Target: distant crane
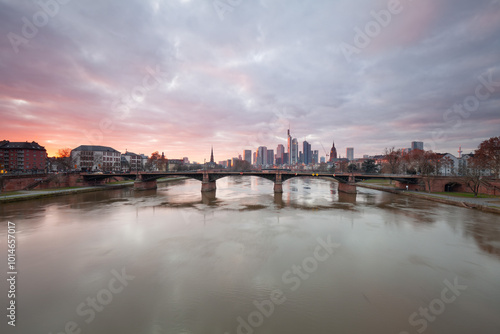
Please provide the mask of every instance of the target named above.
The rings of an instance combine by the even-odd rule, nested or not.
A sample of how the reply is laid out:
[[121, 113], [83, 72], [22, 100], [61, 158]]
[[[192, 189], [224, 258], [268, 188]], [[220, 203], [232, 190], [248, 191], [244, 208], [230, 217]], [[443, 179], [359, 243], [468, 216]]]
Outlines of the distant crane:
[[326, 159], [328, 162], [329, 158], [328, 160], [329, 154], [329, 152], [328, 154], [324, 147], [322, 143], [320, 143], [324, 151], [326, 156]]

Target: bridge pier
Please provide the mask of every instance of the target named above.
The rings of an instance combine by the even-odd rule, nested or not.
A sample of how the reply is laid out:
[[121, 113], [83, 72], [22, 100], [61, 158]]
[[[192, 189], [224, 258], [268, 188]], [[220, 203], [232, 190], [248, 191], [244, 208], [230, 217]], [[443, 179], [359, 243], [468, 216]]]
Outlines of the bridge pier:
[[355, 183], [347, 182], [349, 183], [343, 183], [339, 182], [338, 185], [338, 191], [341, 192], [351, 194], [356, 194], [356, 187]]
[[144, 190], [148, 190], [157, 189], [157, 183], [156, 179], [152, 180], [144, 181], [142, 175], [139, 175], [136, 179], [134, 183], [134, 190], [140, 190], [138, 191]]
[[216, 181], [214, 180], [210, 180], [210, 175], [206, 172], [203, 173], [203, 178], [202, 183], [201, 192], [211, 192], [216, 190]]
[[282, 181], [281, 174], [282, 173], [277, 173], [276, 176], [276, 178], [274, 182], [274, 193], [283, 193]]
[[356, 190], [355, 179], [353, 176], [349, 176], [348, 182], [339, 182], [338, 189], [339, 192], [341, 192], [349, 194], [356, 194]]

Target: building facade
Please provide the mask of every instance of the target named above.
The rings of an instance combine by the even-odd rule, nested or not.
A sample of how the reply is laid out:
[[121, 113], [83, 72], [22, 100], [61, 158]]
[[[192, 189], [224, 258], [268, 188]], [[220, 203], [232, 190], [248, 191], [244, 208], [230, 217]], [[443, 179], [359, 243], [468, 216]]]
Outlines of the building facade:
[[282, 165], [287, 163], [284, 159], [285, 150], [283, 145], [281, 144], [280, 143], [277, 147], [276, 154], [276, 159], [275, 163], [279, 165]]
[[353, 161], [354, 159], [354, 148], [350, 147], [346, 148], [346, 157], [349, 161]]
[[14, 172], [12, 171], [21, 172], [37, 172], [46, 171], [47, 161], [47, 154], [45, 148], [34, 142], [18, 142], [2, 141], [0, 144], [0, 170], [7, 172]]
[[304, 141], [303, 144], [303, 163], [307, 165], [312, 163], [312, 154], [311, 145], [306, 141]]
[[144, 167], [142, 155], [137, 154], [130, 152], [126, 152], [126, 153], [122, 155], [122, 156], [125, 161], [124, 166], [124, 170], [135, 171], [140, 171], [144, 169]]
[[298, 156], [299, 158], [298, 151], [299, 153], [298, 146], [298, 142], [296, 138], [293, 138], [292, 141], [292, 145], [291, 150], [292, 148], [291, 154], [292, 152], [291, 159], [291, 164], [297, 164], [298, 162]]
[[270, 165], [274, 165], [275, 161], [274, 163], [274, 150], [272, 149], [268, 149], [267, 152], [267, 163], [265, 164]]
[[292, 138], [290, 133], [290, 129], [288, 129], [287, 138], [287, 148], [288, 158], [286, 161], [287, 164], [292, 164]]
[[263, 146], [260, 146], [257, 151], [257, 164], [258, 166], [262, 166], [267, 164], [267, 147]]
[[71, 158], [74, 163], [74, 167], [76, 170], [89, 172], [98, 171], [103, 171], [108, 172], [121, 170], [121, 153], [113, 148], [104, 146], [88, 145], [81, 145], [71, 151]]
[[319, 160], [319, 152], [318, 150], [314, 150], [312, 154], [312, 163], [314, 164], [318, 164]]
[[250, 150], [244, 150], [244, 160], [251, 164], [252, 164], [252, 151]]
[[411, 149], [413, 150], [417, 149], [422, 150], [424, 150], [424, 143], [420, 141], [412, 141], [411, 144]]

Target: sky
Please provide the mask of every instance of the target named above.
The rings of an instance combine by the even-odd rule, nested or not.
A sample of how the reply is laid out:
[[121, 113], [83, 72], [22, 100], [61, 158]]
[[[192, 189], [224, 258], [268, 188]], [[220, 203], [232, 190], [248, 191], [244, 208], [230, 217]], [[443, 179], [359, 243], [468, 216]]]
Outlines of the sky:
[[155, 151], [164, 152], [169, 159], [187, 157], [200, 163], [209, 158], [212, 144], [216, 161], [236, 157], [245, 150], [265, 146], [275, 150], [278, 144], [286, 145], [287, 128], [300, 143], [306, 139], [323, 157], [334, 141], [340, 155], [345, 157], [346, 147], [354, 147], [354, 156], [382, 154], [385, 148], [407, 148], [412, 141], [424, 141], [426, 149], [456, 154], [460, 145], [465, 153], [473, 151], [483, 140], [500, 135], [500, 0], [316, 0], [312, 1], [284, 0], [40, 0], [0, 0], [0, 138], [12, 141], [35, 141], [46, 148], [50, 157], [60, 148], [74, 148], [80, 145], [106, 145], [121, 151], [149, 154]]

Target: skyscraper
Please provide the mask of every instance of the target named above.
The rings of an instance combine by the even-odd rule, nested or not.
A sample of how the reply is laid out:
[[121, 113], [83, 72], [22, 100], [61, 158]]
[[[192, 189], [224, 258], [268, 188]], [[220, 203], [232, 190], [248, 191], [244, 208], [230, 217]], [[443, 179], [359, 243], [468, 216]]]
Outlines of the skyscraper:
[[274, 150], [270, 149], [268, 149], [267, 152], [267, 165], [274, 165]]
[[412, 150], [413, 150], [417, 149], [422, 150], [424, 149], [424, 145], [423, 142], [417, 141], [413, 141], [412, 143], [411, 141], [411, 146]]
[[346, 156], [349, 161], [355, 160], [354, 159], [354, 148], [350, 147], [346, 148]]
[[296, 164], [298, 161], [298, 142], [296, 138], [293, 138], [291, 147], [292, 151], [291, 164]]
[[304, 141], [303, 144], [303, 160], [304, 164], [308, 165], [308, 164], [312, 163], [312, 156], [311, 145], [306, 141]]
[[244, 150], [244, 160], [250, 163], [251, 165], [252, 161], [252, 154], [251, 150]]
[[312, 154], [312, 163], [314, 164], [318, 164], [319, 156], [319, 152], [318, 150], [314, 150]]
[[280, 143], [277, 147], [276, 154], [276, 164], [283, 164], [287, 163], [284, 161], [284, 152], [285, 154], [284, 146], [281, 144]]
[[267, 147], [263, 146], [261, 146], [258, 148], [257, 155], [257, 165], [261, 165], [260, 166], [268, 164], [267, 163]]
[[332, 147], [330, 153], [329, 163], [330, 162], [332, 162], [336, 160], [337, 158], [337, 153], [334, 142], [333, 141]]
[[290, 164], [292, 164], [292, 138], [290, 133], [290, 129], [288, 129], [287, 138], [287, 147], [288, 159], [287, 163]]

